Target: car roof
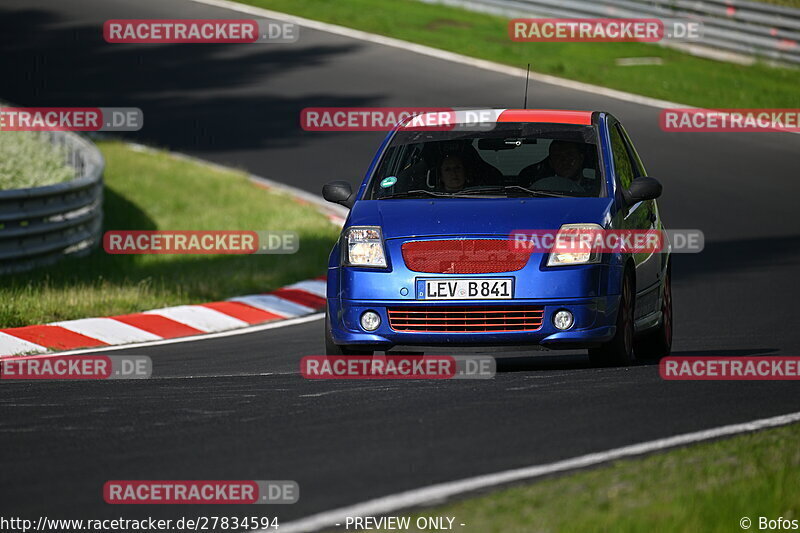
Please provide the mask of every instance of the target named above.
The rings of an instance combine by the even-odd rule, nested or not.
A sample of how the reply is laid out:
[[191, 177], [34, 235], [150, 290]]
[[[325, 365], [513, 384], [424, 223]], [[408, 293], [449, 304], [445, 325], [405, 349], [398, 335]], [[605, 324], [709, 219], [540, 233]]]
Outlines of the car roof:
[[507, 109], [502, 112], [498, 117], [497, 122], [521, 122], [552, 123], [569, 124], [588, 125], [592, 125], [592, 111], [546, 110], [537, 109], [533, 110]]
[[509, 122], [543, 123], [586, 125], [592, 125], [593, 111], [539, 109], [455, 109], [449, 110], [443, 109], [420, 114], [416, 117], [410, 118], [399, 125], [400, 129], [414, 129], [421, 124], [427, 124], [426, 117], [439, 116], [438, 124], [492, 123]]

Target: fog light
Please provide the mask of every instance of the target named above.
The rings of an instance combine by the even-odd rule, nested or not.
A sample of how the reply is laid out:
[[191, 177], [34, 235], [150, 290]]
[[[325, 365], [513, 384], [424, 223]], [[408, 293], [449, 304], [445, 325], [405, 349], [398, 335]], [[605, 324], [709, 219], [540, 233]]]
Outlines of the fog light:
[[[566, 310], [560, 310], [555, 313], [553, 318], [553, 322], [556, 328], [563, 330], [567, 330], [573, 325], [574, 319], [573, 315], [570, 311]], [[363, 324], [363, 317], [362, 322]]]
[[369, 331], [374, 331], [380, 326], [381, 320], [379, 315], [373, 311], [367, 311], [362, 314], [360, 321], [361, 326], [364, 330]]

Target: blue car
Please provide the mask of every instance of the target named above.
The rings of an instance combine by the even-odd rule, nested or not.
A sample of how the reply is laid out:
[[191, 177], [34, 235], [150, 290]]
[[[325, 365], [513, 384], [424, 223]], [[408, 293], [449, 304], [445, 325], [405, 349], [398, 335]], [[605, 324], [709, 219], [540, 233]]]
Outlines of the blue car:
[[558, 234], [576, 229], [603, 232], [658, 233], [663, 230], [657, 201], [663, 187], [648, 174], [628, 134], [617, 119], [607, 112], [491, 109], [458, 111], [438, 128], [418, 126], [425, 121], [406, 121], [387, 134], [356, 193], [344, 180], [327, 183], [323, 189], [325, 199], [351, 208], [340, 237], [330, 255], [327, 275], [326, 350], [329, 355], [369, 355], [377, 351], [415, 347], [449, 347], [455, 356], [459, 346], [541, 346], [554, 349], [587, 349], [593, 365], [630, 365], [638, 358], [658, 358], [669, 354], [672, 342], [672, 314], [670, 251], [668, 242], [657, 248], [569, 250], [563, 253], [541, 247], [523, 253], [514, 249], [515, 240], [544, 230]]

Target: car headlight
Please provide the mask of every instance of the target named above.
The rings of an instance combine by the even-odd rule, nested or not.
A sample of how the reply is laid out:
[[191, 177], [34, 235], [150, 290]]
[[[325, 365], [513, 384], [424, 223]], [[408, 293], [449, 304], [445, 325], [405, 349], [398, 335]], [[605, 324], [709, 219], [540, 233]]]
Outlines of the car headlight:
[[556, 241], [549, 255], [547, 266], [564, 266], [597, 263], [600, 259], [600, 253], [581, 236], [590, 236], [598, 231], [602, 231], [602, 227], [597, 224], [584, 223], [582, 224], [565, 224], [561, 226], [556, 237]]
[[383, 243], [381, 228], [376, 226], [354, 226], [347, 229], [345, 232], [343, 241], [345, 246], [344, 255], [344, 262], [346, 266], [354, 266], [384, 268], [387, 266]]

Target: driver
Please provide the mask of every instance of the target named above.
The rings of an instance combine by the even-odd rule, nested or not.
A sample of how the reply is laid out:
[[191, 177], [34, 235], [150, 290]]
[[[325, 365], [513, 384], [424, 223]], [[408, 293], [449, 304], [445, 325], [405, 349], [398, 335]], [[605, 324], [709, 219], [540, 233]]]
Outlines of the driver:
[[550, 144], [548, 150], [548, 157], [538, 163], [525, 167], [519, 174], [520, 182], [534, 189], [558, 192], [595, 195], [600, 182], [586, 177], [583, 174], [588, 159], [587, 152], [589, 145], [584, 143], [561, 140], [553, 140]]
[[550, 143], [548, 156], [549, 172], [544, 176], [550, 175], [534, 182], [536, 189], [579, 193], [586, 191], [582, 185], [585, 154], [583, 146], [573, 142], [559, 140], [555, 140]]

